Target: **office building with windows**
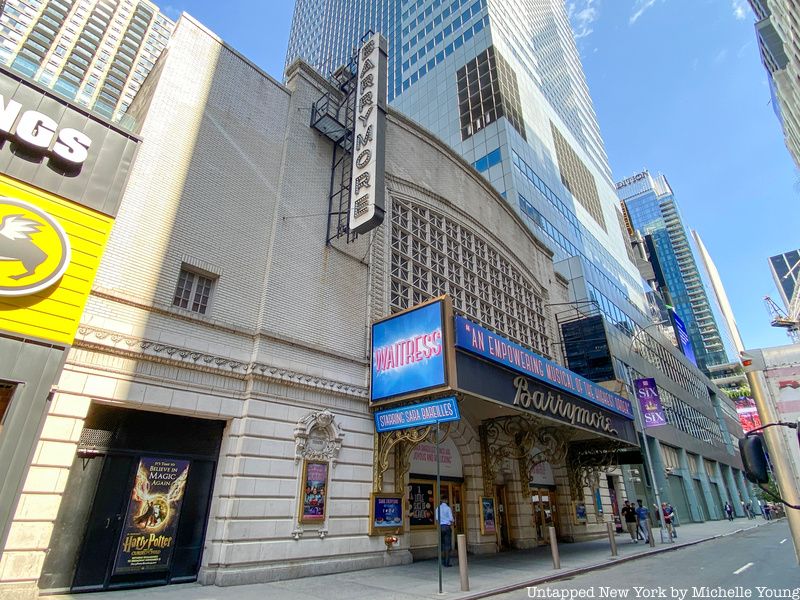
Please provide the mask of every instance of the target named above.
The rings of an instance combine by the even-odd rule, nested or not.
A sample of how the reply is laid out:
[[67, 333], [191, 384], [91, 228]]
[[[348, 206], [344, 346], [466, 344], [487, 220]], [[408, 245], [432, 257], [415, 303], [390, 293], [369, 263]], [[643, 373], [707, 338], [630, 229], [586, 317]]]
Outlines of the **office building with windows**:
[[458, 153], [492, 184], [532, 233], [552, 250], [555, 270], [569, 281], [569, 299], [555, 314], [564, 338], [553, 351], [562, 355], [572, 369], [616, 389], [633, 393], [634, 379], [654, 376], [664, 401], [668, 426], [646, 430], [656, 466], [656, 484], [632, 477], [626, 480], [627, 493], [644, 497], [656, 485], [663, 491], [674, 486], [673, 504], [679, 502], [690, 519], [718, 518], [714, 501], [702, 506], [698, 499], [709, 495], [695, 486], [705, 458], [739, 460], [733, 438], [739, 422], [734, 407], [725, 395], [653, 325], [660, 319], [647, 301], [633, 256], [589, 92], [563, 2], [551, 0], [489, 2], [485, 0], [348, 1], [333, 3], [297, 0], [286, 62], [308, 57], [325, 76], [347, 63], [367, 28], [383, 32], [389, 40], [389, 104], [434, 133]]
[[157, 6], [147, 0], [7, 0], [0, 19], [0, 63], [107, 118], [117, 120], [123, 115], [166, 44], [174, 27], [174, 22], [161, 13]]

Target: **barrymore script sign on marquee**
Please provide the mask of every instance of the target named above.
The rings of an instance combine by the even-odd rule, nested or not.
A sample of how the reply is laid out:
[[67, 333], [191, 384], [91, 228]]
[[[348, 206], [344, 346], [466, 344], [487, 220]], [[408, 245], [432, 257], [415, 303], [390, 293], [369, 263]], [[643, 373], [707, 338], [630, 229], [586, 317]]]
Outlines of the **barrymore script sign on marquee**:
[[460, 316], [455, 316], [456, 346], [491, 361], [523, 374], [535, 380], [577, 396], [595, 405], [612, 411], [629, 419], [634, 417], [631, 403], [626, 398], [613, 393], [599, 385], [555, 363]]

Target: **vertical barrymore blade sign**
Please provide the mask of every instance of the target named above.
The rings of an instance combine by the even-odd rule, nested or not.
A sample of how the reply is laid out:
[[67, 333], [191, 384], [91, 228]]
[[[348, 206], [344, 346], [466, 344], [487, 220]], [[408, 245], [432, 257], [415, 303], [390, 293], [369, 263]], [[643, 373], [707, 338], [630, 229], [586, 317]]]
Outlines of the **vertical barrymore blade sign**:
[[384, 205], [385, 146], [387, 79], [387, 41], [381, 34], [373, 34], [363, 45], [359, 51], [358, 70], [358, 83], [356, 92], [349, 222], [350, 233], [360, 234], [365, 233], [378, 226], [383, 222], [385, 210]]

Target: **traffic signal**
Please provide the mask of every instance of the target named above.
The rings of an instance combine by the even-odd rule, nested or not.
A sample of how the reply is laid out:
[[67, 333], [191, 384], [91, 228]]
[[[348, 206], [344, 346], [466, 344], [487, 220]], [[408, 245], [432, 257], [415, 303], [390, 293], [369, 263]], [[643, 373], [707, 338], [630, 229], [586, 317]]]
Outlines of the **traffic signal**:
[[757, 484], [765, 484], [769, 482], [769, 476], [766, 455], [762, 436], [758, 435], [752, 435], [739, 439], [738, 443], [747, 479], [751, 482]]

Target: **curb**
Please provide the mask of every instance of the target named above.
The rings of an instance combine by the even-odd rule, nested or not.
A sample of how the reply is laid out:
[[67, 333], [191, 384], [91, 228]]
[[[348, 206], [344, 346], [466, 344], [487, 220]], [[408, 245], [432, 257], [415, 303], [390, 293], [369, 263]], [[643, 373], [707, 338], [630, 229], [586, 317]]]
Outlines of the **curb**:
[[566, 570], [529, 580], [470, 594], [454, 597], [455, 600], [476, 600], [525, 588], [567, 579], [593, 571], [640, 559], [697, 545], [706, 542], [725, 537], [738, 534], [762, 526], [757, 524], [749, 527], [736, 529], [736, 530], [690, 541], [653, 549], [625, 557], [615, 557], [602, 562]]

